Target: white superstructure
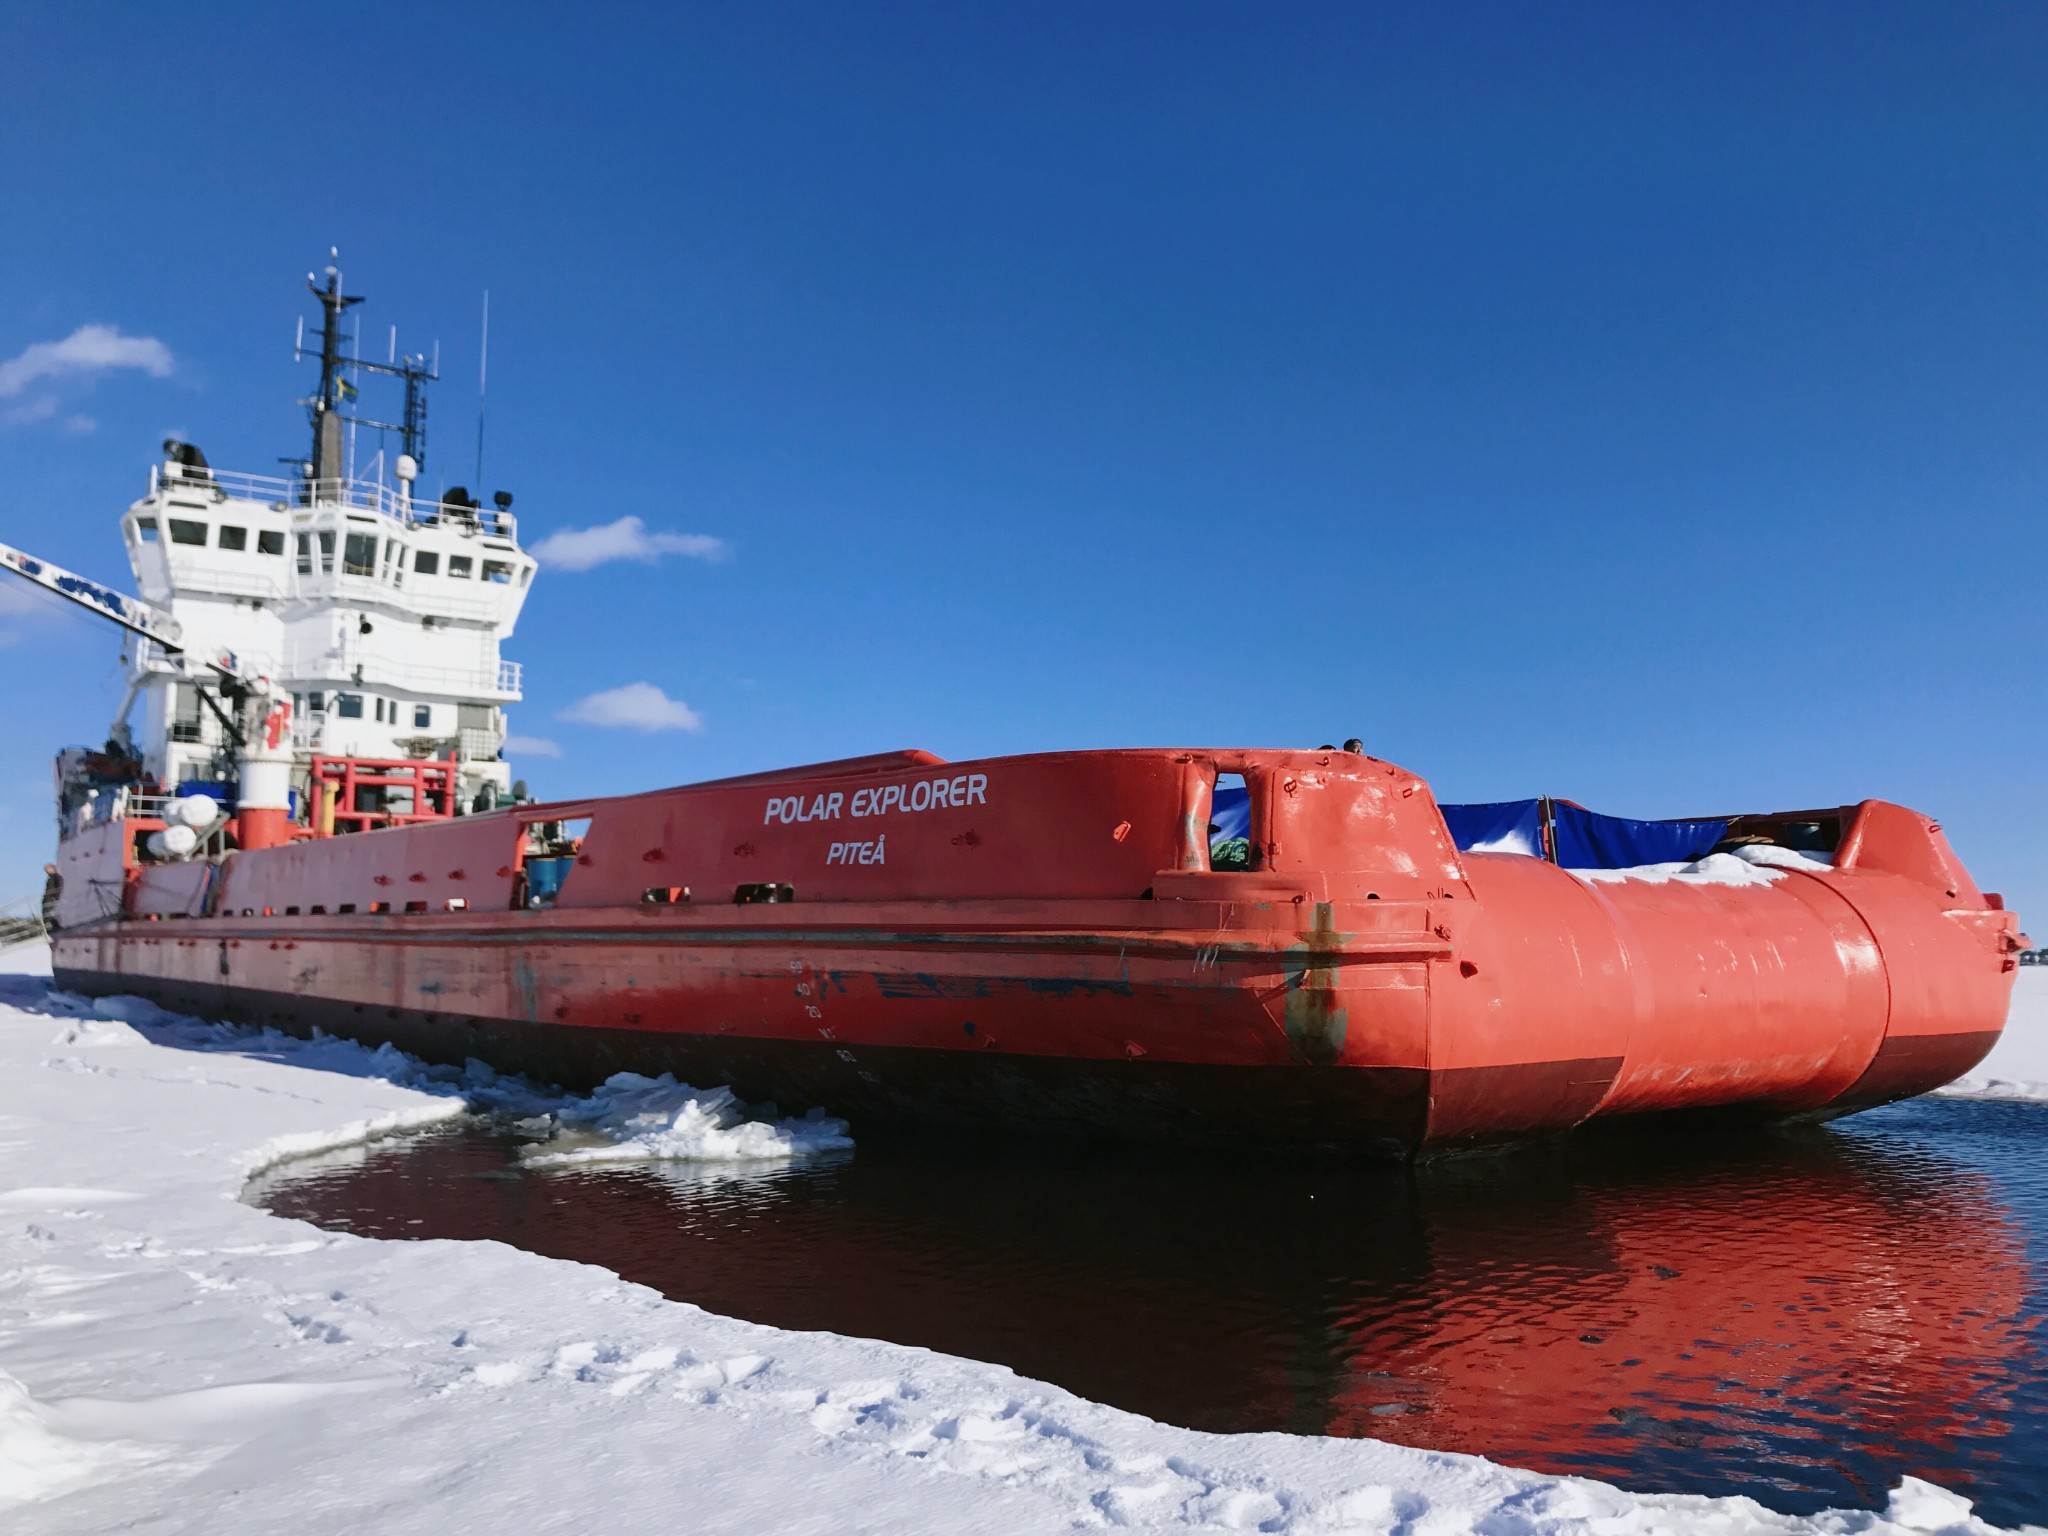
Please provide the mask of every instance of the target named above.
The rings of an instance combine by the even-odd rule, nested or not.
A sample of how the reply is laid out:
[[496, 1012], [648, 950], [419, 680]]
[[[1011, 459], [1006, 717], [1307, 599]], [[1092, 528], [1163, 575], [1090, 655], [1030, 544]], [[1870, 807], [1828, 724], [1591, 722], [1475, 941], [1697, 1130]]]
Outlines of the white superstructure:
[[[414, 500], [408, 484], [316, 477], [275, 478], [215, 471], [183, 444], [170, 444], [144, 495], [122, 518], [124, 542], [142, 599], [176, 618], [188, 653], [234, 652], [245, 672], [265, 676], [293, 704], [290, 746], [302, 769], [313, 754], [375, 758], [457, 758], [462, 805], [507, 797], [511, 771], [502, 758], [508, 705], [521, 698], [519, 666], [501, 657], [499, 644], [512, 633], [537, 566], [518, 546], [515, 520], [503, 509]], [[128, 650], [139, 750], [147, 776], [168, 786], [231, 773], [234, 742], [201, 693], [218, 693], [218, 679], [140, 638]]]

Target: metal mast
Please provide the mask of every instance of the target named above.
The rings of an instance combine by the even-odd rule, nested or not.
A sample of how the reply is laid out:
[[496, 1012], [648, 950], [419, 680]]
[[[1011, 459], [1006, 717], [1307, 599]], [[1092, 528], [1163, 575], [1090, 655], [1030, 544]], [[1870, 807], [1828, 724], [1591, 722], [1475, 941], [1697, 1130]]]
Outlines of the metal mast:
[[[311, 403], [313, 447], [311, 478], [315, 483], [341, 479], [342, 469], [341, 415], [337, 409], [342, 386], [341, 367], [357, 360], [342, 356], [341, 316], [346, 309], [364, 301], [362, 296], [347, 296], [340, 291], [338, 266], [332, 263], [325, 269], [326, 285], [322, 289], [310, 273], [306, 285], [324, 307], [320, 361], [321, 376], [318, 392]], [[329, 253], [338, 260], [338, 247]]]
[[400, 430], [404, 453], [412, 457], [418, 467], [424, 470], [427, 403], [425, 384], [437, 376], [428, 368], [424, 355], [410, 355], [401, 360], [399, 367], [405, 390], [404, 409]]
[[[438, 369], [422, 354], [406, 354], [387, 364], [349, 354], [342, 349], [352, 339], [343, 333], [341, 318], [345, 310], [364, 301], [364, 296], [342, 294], [337, 265], [327, 266], [324, 287], [309, 273], [306, 286], [323, 305], [323, 322], [318, 357], [321, 373], [318, 393], [308, 401], [314, 433], [314, 450], [308, 478], [313, 482], [337, 481], [343, 476], [342, 423], [400, 433], [404, 453], [424, 466], [427, 410], [426, 384], [438, 380]], [[402, 421], [394, 423], [344, 413], [342, 405], [355, 397], [355, 390], [343, 376], [344, 368], [402, 379], [405, 393]], [[300, 343], [296, 354], [302, 358], [313, 355]]]

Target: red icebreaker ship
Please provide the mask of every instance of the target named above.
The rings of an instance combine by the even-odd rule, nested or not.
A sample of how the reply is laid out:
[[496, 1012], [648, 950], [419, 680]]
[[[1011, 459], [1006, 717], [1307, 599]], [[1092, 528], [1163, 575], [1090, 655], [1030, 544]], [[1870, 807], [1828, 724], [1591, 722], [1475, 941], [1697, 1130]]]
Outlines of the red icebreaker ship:
[[[310, 455], [286, 479], [227, 473], [175, 440], [121, 525], [139, 599], [0, 545], [0, 566], [128, 629], [128, 694], [104, 750], [69, 749], [57, 759], [59, 847], [45, 904], [59, 982], [89, 993], [136, 993], [201, 1015], [331, 1032], [582, 1084], [628, 1068], [854, 1118], [1397, 1151], [1568, 1127], [1592, 1117], [1731, 1107], [1778, 1115], [1828, 1115], [1933, 1089], [1979, 1062], [2004, 1025], [2021, 937], [1997, 897], [1980, 894], [1932, 820], [1890, 803], [1689, 823], [1622, 823], [1562, 802], [1441, 809], [1420, 777], [1354, 751], [1157, 750], [1060, 753], [950, 764], [914, 751], [598, 801], [531, 805], [504, 758], [521, 670], [500, 656], [536, 573], [501, 491], [488, 509], [461, 487], [421, 497], [427, 360], [349, 356], [339, 271], [327, 268]], [[358, 480], [343, 454], [351, 378], [403, 381], [403, 454]]]
[[[1460, 852], [1425, 782], [1399, 767], [1350, 752], [1166, 750], [1069, 752], [952, 764], [912, 752], [612, 799], [520, 807], [237, 851], [213, 860], [134, 865], [135, 834], [116, 820], [67, 840], [55, 949], [59, 981], [87, 993], [134, 992], [186, 1011], [395, 1043], [435, 1059], [479, 1058], [567, 1083], [662, 1070], [794, 1110], [820, 1105], [861, 1120], [1255, 1141], [1397, 1152], [1572, 1126], [1592, 1117], [1737, 1106], [1775, 1115], [1832, 1115], [1937, 1088], [1979, 1062], [2003, 1027], [2019, 947], [2014, 918], [1976, 888], [1933, 821], [1885, 801], [1730, 823], [1755, 864], [1724, 853], [1675, 870], [1579, 874], [1523, 853]], [[1210, 835], [1219, 775], [1242, 775], [1247, 825], [1237, 869], [1219, 868]], [[118, 889], [119, 910], [102, 914], [89, 893]]]

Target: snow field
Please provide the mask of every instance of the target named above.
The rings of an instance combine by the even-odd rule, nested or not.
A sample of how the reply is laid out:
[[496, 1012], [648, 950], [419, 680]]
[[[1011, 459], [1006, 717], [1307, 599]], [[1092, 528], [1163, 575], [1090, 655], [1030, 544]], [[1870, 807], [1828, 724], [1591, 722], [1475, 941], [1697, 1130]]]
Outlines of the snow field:
[[[516, 1113], [532, 1089], [481, 1074], [450, 1084], [396, 1052], [223, 1029], [54, 994], [45, 979], [0, 975], [0, 1528], [10, 1533], [339, 1531], [870, 1532], [1012, 1533], [1100, 1529], [1370, 1533], [1374, 1536], [1628, 1536], [1658, 1532], [1987, 1536], [1962, 1499], [1909, 1479], [1880, 1512], [1781, 1517], [1748, 1500], [1650, 1496], [1370, 1441], [1195, 1434], [1095, 1404], [992, 1366], [874, 1341], [782, 1332], [708, 1314], [596, 1269], [487, 1243], [373, 1241], [274, 1217], [238, 1199], [248, 1173], [285, 1157], [346, 1148], [463, 1113], [468, 1097]], [[768, 1134], [774, 1156], [800, 1155], [802, 1136], [844, 1136], [810, 1121], [733, 1133], [717, 1096], [658, 1082], [615, 1083], [587, 1102], [535, 1108], [579, 1134], [703, 1131], [690, 1145], [729, 1155]]]
[[2048, 1103], [2048, 966], [2021, 966], [2017, 972], [2012, 1007], [2004, 1033], [1984, 1062], [1968, 1075], [1939, 1092], [1946, 1096], [2034, 1100]]

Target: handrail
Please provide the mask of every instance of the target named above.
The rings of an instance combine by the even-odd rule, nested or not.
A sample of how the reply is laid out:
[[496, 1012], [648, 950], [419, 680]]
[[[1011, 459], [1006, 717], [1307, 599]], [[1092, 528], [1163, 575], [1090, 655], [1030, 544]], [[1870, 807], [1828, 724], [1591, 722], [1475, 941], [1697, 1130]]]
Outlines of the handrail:
[[471, 667], [449, 667], [391, 659], [354, 644], [336, 646], [313, 643], [288, 647], [281, 675], [293, 679], [346, 679], [359, 683], [383, 683], [472, 696], [500, 697], [513, 702], [522, 696], [523, 668], [519, 662], [481, 660]]
[[268, 476], [170, 463], [151, 467], [150, 492], [186, 490], [212, 494], [218, 499], [239, 499], [266, 503], [272, 511], [282, 512], [306, 507], [333, 506], [371, 511], [413, 527], [455, 525], [516, 542], [516, 518], [494, 507], [455, 506], [430, 499], [417, 499], [382, 482], [345, 477], [313, 479], [302, 476]]
[[0, 952], [48, 937], [43, 913], [44, 901], [43, 897], [24, 897], [0, 906]]

